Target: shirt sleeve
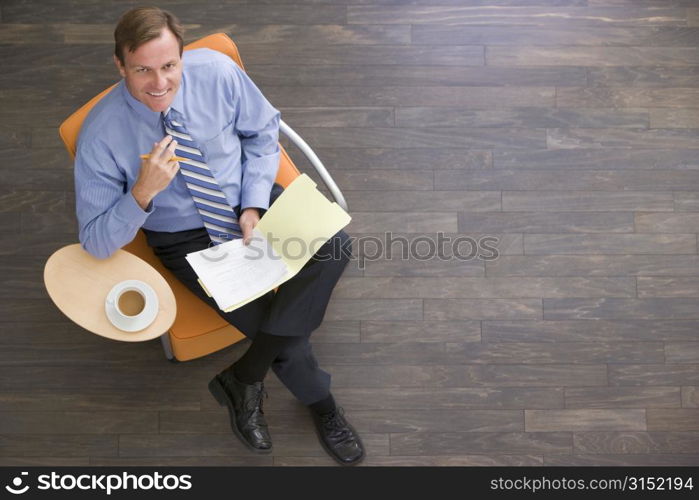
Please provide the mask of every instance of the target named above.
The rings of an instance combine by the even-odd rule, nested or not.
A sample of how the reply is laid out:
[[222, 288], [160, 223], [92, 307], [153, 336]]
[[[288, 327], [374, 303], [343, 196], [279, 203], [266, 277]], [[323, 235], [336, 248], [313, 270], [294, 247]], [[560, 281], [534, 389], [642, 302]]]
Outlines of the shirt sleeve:
[[140, 207], [131, 193], [127, 188], [126, 179], [117, 166], [107, 147], [99, 142], [86, 145], [80, 145], [76, 154], [75, 174], [76, 209], [79, 228], [79, 239], [82, 247], [92, 255], [98, 258], [107, 258], [118, 249], [132, 241], [139, 229], [153, 210], [152, 201], [145, 211]]
[[242, 159], [241, 211], [250, 207], [268, 209], [271, 190], [279, 168], [280, 152], [278, 143], [280, 112], [271, 105], [243, 70], [234, 64], [232, 70], [234, 105], [235, 114], [234, 118], [235, 128], [241, 142]]

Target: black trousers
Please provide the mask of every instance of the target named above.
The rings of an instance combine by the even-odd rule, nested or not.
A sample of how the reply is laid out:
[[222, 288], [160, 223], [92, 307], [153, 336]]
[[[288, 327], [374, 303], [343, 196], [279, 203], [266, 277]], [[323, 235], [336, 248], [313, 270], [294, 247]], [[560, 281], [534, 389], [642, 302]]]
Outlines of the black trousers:
[[[196, 275], [185, 258], [186, 254], [208, 248], [212, 243], [205, 228], [176, 232], [158, 232], [144, 229], [148, 243], [165, 266], [194, 293], [216, 310], [226, 321], [237, 328], [247, 337], [252, 339], [259, 330], [274, 335], [294, 337], [270, 366], [273, 371], [287, 388], [303, 403], [308, 405], [326, 398], [330, 392], [330, 375], [319, 368], [310, 343], [310, 335], [322, 322], [333, 289], [351, 258], [351, 241], [345, 231], [340, 231], [324, 244], [298, 274], [280, 286], [277, 292], [271, 291], [246, 305], [230, 312], [220, 310], [213, 299], [208, 297], [197, 281]], [[275, 183], [270, 195], [270, 206], [284, 189]], [[235, 207], [236, 214], [240, 215], [239, 207]]]

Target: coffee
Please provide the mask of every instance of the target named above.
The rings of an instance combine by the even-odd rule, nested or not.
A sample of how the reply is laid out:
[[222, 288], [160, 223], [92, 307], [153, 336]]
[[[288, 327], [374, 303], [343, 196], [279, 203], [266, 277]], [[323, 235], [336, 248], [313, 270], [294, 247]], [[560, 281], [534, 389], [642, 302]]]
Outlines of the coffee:
[[141, 313], [145, 306], [145, 297], [138, 291], [131, 289], [132, 290], [127, 290], [120, 294], [118, 298], [118, 308], [121, 313], [126, 316], [135, 316]]

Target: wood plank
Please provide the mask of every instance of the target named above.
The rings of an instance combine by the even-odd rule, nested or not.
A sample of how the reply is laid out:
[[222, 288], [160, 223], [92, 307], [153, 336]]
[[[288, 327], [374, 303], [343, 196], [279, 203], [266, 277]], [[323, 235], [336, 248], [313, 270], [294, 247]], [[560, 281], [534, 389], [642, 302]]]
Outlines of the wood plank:
[[631, 454], [648, 453], [670, 453], [674, 454], [695, 453], [699, 442], [699, 432], [637, 432], [627, 431], [625, 432], [585, 432], [575, 433], [573, 437], [575, 453]]
[[49, 322], [42, 324], [32, 324], [24, 321], [8, 322], [3, 322], [3, 334], [0, 340], [0, 344], [4, 345], [9, 344], [57, 343], [64, 343], [68, 344], [81, 343], [97, 343], [101, 342], [98, 338], [70, 321], [65, 317], [63, 321], [53, 322]]
[[358, 277], [343, 279], [336, 287], [333, 293], [336, 298], [358, 299], [363, 298], [517, 298], [608, 296], [636, 297], [635, 279], [631, 278], [495, 278], [455, 277]]
[[686, 408], [699, 408], [699, 387], [693, 386], [682, 387], [682, 406]]
[[667, 364], [642, 365], [632, 364], [609, 364], [609, 384], [613, 386], [690, 386], [699, 385], [699, 365], [695, 364]]
[[74, 241], [78, 241], [78, 226], [75, 214], [73, 210], [60, 213], [48, 213], [24, 212], [20, 213], [21, 231], [26, 234], [35, 233], [37, 232], [44, 235], [63, 234], [69, 234], [74, 237]]
[[[540, 148], [546, 145], [546, 132], [541, 129], [507, 128], [498, 129], [437, 127], [428, 129], [367, 128], [357, 129], [335, 128], [316, 128], [304, 127], [296, 130], [308, 143], [328, 148], [345, 147], [373, 148], [384, 147], [389, 144], [396, 148], [411, 147], [438, 148], [443, 147], [492, 148]], [[680, 131], [686, 134], [688, 141], [692, 134]]]
[[30, 140], [30, 135], [28, 127], [18, 127], [15, 125], [12, 126], [3, 124], [4, 125], [0, 125], [0, 150], [10, 150], [26, 148], [29, 146]]
[[15, 457], [0, 457], [0, 466], [7, 467], [36, 467], [85, 467], [90, 465], [90, 461], [89, 457], [54, 457], [50, 456], [42, 457], [26, 457], [19, 456]]
[[[462, 232], [486, 231], [534, 233], [561, 233], [565, 232], [584, 233], [595, 233], [628, 232], [633, 231], [633, 216], [629, 213], [607, 212], [597, 213], [565, 212], [552, 213], [535, 211], [531, 212], [507, 212], [475, 213], [460, 211], [458, 215], [458, 230]], [[530, 240], [529, 235], [525, 235], [525, 241]], [[613, 237], [606, 234], [602, 237]]]
[[499, 387], [505, 388], [512, 387], [528, 388], [533, 387], [594, 387], [607, 385], [606, 364], [523, 364], [497, 364], [419, 365], [340, 365], [324, 364], [324, 368], [332, 374], [334, 387], [355, 388], [359, 387], [388, 388], [407, 388], [486, 387], [490, 388]]
[[[384, 190], [379, 191], [369, 190], [357, 190], [344, 193], [347, 201], [353, 211], [366, 212], [399, 212], [410, 211], [418, 207], [424, 212], [467, 211], [471, 212], [486, 211], [498, 211], [501, 207], [501, 193], [497, 191], [410, 191]], [[670, 209], [671, 211], [674, 203], [672, 193], [668, 193]], [[0, 195], [0, 209], [3, 199]], [[395, 175], [402, 177], [403, 173]]]
[[600, 87], [622, 87], [613, 90], [617, 93], [627, 91], [633, 96], [641, 88], [656, 88], [652, 95], [661, 96], [658, 101], [663, 102], [672, 95], [665, 88], [680, 89], [697, 86], [696, 79], [699, 74], [699, 66], [660, 66], [592, 67], [588, 68], [588, 72], [590, 91], [595, 93], [604, 92]]
[[438, 23], [442, 25], [460, 24], [479, 25], [533, 25], [549, 27], [606, 26], [621, 26], [625, 25], [644, 26], [685, 26], [685, 9], [677, 8], [657, 8], [571, 7], [557, 7], [553, 9], [542, 7], [509, 7], [489, 6], [467, 7], [417, 6], [368, 6], [347, 6], [348, 24], [431, 24]]
[[448, 277], [459, 276], [485, 276], [485, 271], [484, 262], [479, 259], [463, 260], [431, 260], [427, 261], [413, 256], [406, 260], [400, 259], [386, 260], [382, 258], [378, 260], [367, 260], [363, 263], [365, 276], [444, 276]]
[[657, 298], [639, 299], [617, 298], [581, 299], [571, 298], [551, 299], [544, 299], [544, 319], [560, 320], [569, 319], [699, 319], [699, 299], [691, 298]]
[[687, 22], [688, 26], [695, 26], [693, 27], [699, 26], [699, 8], [688, 8], [687, 11]]
[[[438, 105], [451, 96], [461, 106], [471, 105], [483, 110], [487, 104], [476, 99], [476, 95], [483, 94], [489, 103], [497, 107], [526, 106], [544, 106], [554, 101], [555, 93], [553, 86], [571, 86], [578, 87], [586, 84], [584, 67], [543, 67], [535, 71], [527, 67], [512, 68], [480, 65], [460, 66], [445, 66], [423, 59], [423, 65], [393, 65], [389, 64], [365, 66], [360, 63], [339, 66], [331, 63], [303, 65], [303, 71], [281, 64], [251, 64], [249, 70], [255, 82], [268, 94], [272, 92], [272, 102], [281, 102], [291, 107], [302, 105], [293, 101], [292, 96], [308, 96], [307, 89], [318, 89], [320, 101], [315, 103], [305, 100], [300, 101], [306, 106], [326, 106], [362, 102], [368, 103], [360, 105], [386, 105], [393, 102], [397, 105]], [[415, 100], [393, 101], [398, 95], [413, 95]], [[495, 101], [495, 87], [502, 91], [502, 100]], [[332, 95], [337, 95], [339, 100], [336, 104], [331, 101]], [[429, 93], [419, 87], [435, 87]], [[524, 95], [531, 95], [532, 101], [524, 101]], [[510, 88], [503, 86], [508, 82], [518, 87]], [[363, 101], [359, 86], [365, 95]]]
[[346, 227], [346, 231], [353, 233], [368, 233], [380, 231], [418, 233], [431, 231], [454, 232], [462, 230], [457, 225], [457, 215], [449, 212], [434, 212], [430, 213], [416, 212], [353, 212], [350, 224]]
[[692, 129], [651, 129], [647, 130], [603, 129], [583, 129], [577, 128], [559, 129], [548, 129], [547, 140], [548, 147], [554, 149], [565, 149], [585, 147], [631, 147], [644, 149], [661, 148], [687, 148], [694, 149], [699, 148], [699, 131]]
[[626, 319], [624, 320], [597, 320], [593, 322], [574, 320], [555, 321], [551, 320], [539, 321], [482, 321], [482, 328], [483, 341], [488, 343], [509, 342], [594, 342], [617, 341], [683, 341], [696, 339], [696, 332], [699, 327], [699, 320], [652, 320]]
[[659, 467], [668, 466], [695, 466], [699, 461], [699, 454], [640, 454], [636, 455], [622, 454], [576, 454], [572, 455], [544, 455], [544, 465], [549, 466], [578, 466], [582, 467], [601, 466], [627, 466], [631, 467], [636, 466], [655, 466]]
[[300, 66], [313, 64], [330, 65], [399, 65], [404, 67], [413, 65], [460, 66], [484, 66], [484, 48], [477, 46], [449, 46], [387, 45], [372, 45], [371, 50], [354, 50], [354, 44], [344, 45], [320, 44], [315, 41], [311, 44], [300, 47], [298, 43], [288, 44], [246, 44], [241, 47], [245, 57], [259, 64], [288, 65]]
[[699, 344], [696, 340], [692, 342], [678, 342], [666, 343], [665, 348], [666, 363], [699, 363]]
[[515, 169], [494, 168], [496, 169], [466, 170], [434, 170], [434, 190], [514, 190], [537, 191], [545, 184], [552, 191], [587, 190], [610, 191], [658, 191], [699, 189], [699, 170], [612, 170], [604, 169], [579, 171], [572, 177], [569, 168]]
[[232, 456], [199, 456], [151, 457], [135, 457], [131, 456], [119, 457], [107, 457], [95, 456], [89, 458], [89, 466], [106, 467], [117, 467], [121, 468], [130, 467], [246, 467], [251, 467], [274, 466], [274, 456], [262, 456], [249, 453], [248, 455]]
[[672, 192], [610, 192], [588, 191], [542, 191], [502, 191], [502, 210], [506, 212], [525, 212], [529, 211], [544, 212], [559, 212], [563, 211], [574, 212], [610, 212], [614, 211], [631, 212], [635, 211], [672, 212], [675, 208], [675, 199]]
[[497, 259], [486, 263], [487, 276], [636, 276], [698, 276], [699, 257], [692, 255], [627, 255], [609, 256], [603, 255], [585, 256], [552, 255], [548, 256], [502, 256]]
[[[0, 298], [5, 299], [12, 299], [19, 296], [29, 299], [39, 299], [50, 300], [44, 284], [43, 276], [46, 259], [42, 256], [41, 257], [20, 255], [12, 259], [3, 259], [0, 263], [0, 273], [3, 277], [3, 282], [5, 285], [0, 292]], [[5, 342], [4, 337], [0, 342]]]
[[486, 57], [487, 65], [512, 67], [521, 66], [568, 66], [572, 65], [581, 66], [656, 66], [660, 64], [667, 66], [691, 66], [699, 64], [699, 49], [692, 47], [650, 47], [646, 46], [626, 47], [578, 47], [564, 46], [542, 47], [503, 47], [493, 46], [487, 48]]
[[[360, 321], [324, 321], [317, 329], [312, 332], [312, 339], [313, 343], [347, 343], [360, 342]], [[341, 283], [346, 278], [342, 277]]]
[[638, 298], [661, 297], [694, 297], [699, 296], [699, 278], [691, 277], [637, 277], [638, 291]]
[[699, 114], [694, 110], [684, 109], [649, 108], [650, 128], [699, 128]]
[[[626, 88], [598, 87], [573, 87], [561, 88], [557, 89], [556, 102], [558, 106], [575, 108], [580, 107], [588, 108], [593, 107], [634, 108], [696, 108], [699, 88], [648, 88], [632, 87]], [[647, 131], [646, 135], [657, 134], [657, 132]]]
[[288, 107], [282, 110], [285, 122], [294, 124], [294, 127], [388, 127], [393, 126], [395, 121], [393, 108], [385, 107], [340, 107], [334, 108], [328, 107], [306, 108], [298, 108]]
[[[218, 30], [228, 33], [240, 48], [247, 62], [256, 63], [255, 59], [248, 56], [247, 49], [250, 45], [269, 44], [275, 46], [293, 45], [297, 47], [303, 47], [311, 45], [323, 46], [348, 44], [361, 46], [368, 45], [410, 44], [410, 26], [404, 25], [355, 25], [323, 23], [319, 24], [305, 23], [301, 24], [255, 23], [246, 23], [240, 23], [216, 26]], [[291, 0], [288, 4], [299, 4]], [[332, 1], [321, 2], [331, 5]], [[244, 2], [232, 2], [240, 4]], [[185, 33], [191, 33], [190, 29]]]
[[[214, 353], [204, 360], [198, 362], [179, 365], [169, 363], [162, 354], [155, 360], [141, 361], [133, 360], [129, 363], [106, 363], [96, 370], [94, 364], [45, 364], [0, 366], [0, 391], [7, 392], [14, 390], [17, 378], [23, 380], [23, 391], [38, 390], [52, 390], [61, 389], [83, 391], [93, 390], [102, 391], [110, 390], [118, 394], [122, 391], [138, 391], [143, 389], [143, 380], [147, 379], [151, 388], [162, 390], [174, 385], [184, 389], [204, 388], [213, 375], [230, 364], [232, 359], [240, 357], [247, 348], [247, 344], [243, 345], [236, 344], [224, 350]], [[113, 345], [104, 340], [105, 357]]]
[[115, 456], [118, 452], [117, 435], [81, 434], [0, 434], [0, 456], [7, 457], [13, 457], [17, 456], [26, 457], [36, 456], [41, 457], [51, 456], [56, 457], [84, 457], [92, 455]]
[[391, 435], [391, 455], [458, 455], [466, 453], [503, 453], [508, 454], [531, 453], [543, 453], [560, 454], [571, 453], [572, 449], [571, 434], [563, 432], [553, 432], [533, 433], [403, 433]]
[[[444, 410], [439, 412], [440, 418], [435, 418], [435, 413], [430, 410], [379, 410], [377, 411], [353, 411], [346, 417], [361, 435], [406, 432], [508, 432], [524, 430], [523, 412], [519, 410]], [[160, 413], [161, 433], [226, 433], [230, 428], [227, 412], [164, 412]], [[265, 412], [271, 435], [284, 434], [292, 434], [300, 429], [311, 429], [313, 424], [309, 413], [295, 415], [284, 412], [275, 413]]]
[[[231, 432], [224, 434], [127, 434], [119, 435], [119, 456], [126, 457], [141, 457], [145, 458], [191, 456], [237, 456], [246, 457], [250, 455], [250, 450], [235, 437]], [[274, 439], [274, 456], [294, 456], [298, 454], [312, 456], [324, 456], [326, 453], [321, 446], [315, 434], [305, 433], [275, 434]], [[368, 454], [388, 454], [388, 436], [381, 434], [362, 434], [362, 440]], [[309, 427], [308, 431], [313, 432]]]
[[699, 409], [647, 409], [648, 431], [695, 431], [699, 430]]
[[484, 110], [473, 110], [469, 108], [400, 107], [395, 110], [396, 127], [523, 127], [546, 128], [571, 127], [590, 128], [647, 128], [649, 123], [648, 111], [643, 109], [633, 109], [613, 110], [593, 108], [574, 108], [570, 109], [535, 107], [521, 107], [508, 109]]
[[638, 409], [568, 409], [564, 410], [524, 410], [526, 432], [587, 431], [641, 431], [646, 430], [646, 410]]
[[[240, 4], [233, 8], [225, 4], [213, 4], [204, 9], [195, 2], [177, 2], [174, 6], [179, 17], [193, 24], [211, 24], [212, 19], [218, 23], [261, 24], [259, 20], [265, 20], [265, 24], [344, 24], [346, 18], [345, 7], [340, 5], [313, 5], [309, 4], [287, 5]], [[59, 0], [48, 6], [39, 0], [32, 0], [28, 2], [19, 2], [10, 0], [3, 8], [3, 22], [10, 23], [35, 22], [37, 8], [42, 10], [42, 20], [49, 22], [92, 23], [106, 23], [112, 27], [124, 10], [124, 6], [120, 2], [107, 4], [96, 0]]]
[[[531, 454], [526, 455], [502, 454], [479, 454], [475, 455], [443, 456], [367, 456], [362, 463], [363, 466], [387, 467], [402, 466], [419, 466], [430, 467], [453, 466], [494, 466], [535, 466], [542, 465], [543, 459], [541, 455]], [[336, 462], [329, 457], [274, 457], [274, 466], [318, 467], [323, 466], [337, 466]]]
[[[641, 150], [613, 148], [595, 149], [583, 149], [521, 150], [502, 150], [493, 152], [493, 163], [496, 168], [512, 169], [516, 168], [529, 169], [576, 169], [576, 175], [583, 169], [599, 170], [602, 165], [605, 169], [618, 170], [616, 169], [646, 170], [655, 169], [666, 170], [699, 168], [699, 162], [695, 150], [681, 149], [667, 149]], [[560, 192], [568, 189], [557, 189], [552, 191], [557, 194], [566, 195]]]
[[413, 259], [416, 263], [427, 260], [427, 256], [434, 254], [440, 260], [458, 260], [468, 262], [477, 259], [492, 259], [497, 255], [523, 255], [522, 234], [512, 233], [480, 233], [434, 232], [430, 231], [417, 233], [386, 231], [381, 233], [377, 232], [364, 233], [356, 232], [351, 232], [354, 256], [365, 257], [369, 259]]
[[[87, 415], [108, 412], [120, 413], [128, 409], [138, 408], [138, 411], [147, 414], [159, 411], [195, 411], [200, 409], [199, 391], [180, 387], [158, 388], [122, 389], [118, 387], [107, 388], [77, 387], [73, 389], [66, 389], [58, 387], [43, 388], [38, 383], [36, 388], [29, 387], [19, 394], [7, 391], [0, 393], [0, 411], [5, 412], [45, 412], [49, 414], [64, 412], [71, 412]], [[64, 371], [57, 367], [56, 373], [64, 376]]]
[[699, 193], [694, 192], [682, 191], [673, 192], [675, 204], [675, 212], [699, 211]]
[[153, 342], [146, 343], [142, 346], [134, 346], [133, 343], [121, 342], [115, 345], [102, 343], [78, 344], [13, 344], [5, 345], [0, 353], [0, 366], [26, 366], [80, 364], [84, 366], [103, 366], [113, 364], [128, 364], [132, 362], [155, 361], [160, 361], [163, 355], [161, 346]]
[[440, 343], [411, 342], [399, 343], [382, 343], [336, 344], [332, 345], [324, 344], [318, 344], [314, 346], [314, 351], [319, 361], [323, 363], [332, 364], [412, 364], [418, 363], [425, 364], [445, 363], [446, 359], [444, 345]]
[[[570, 254], [623, 254], [627, 255], [636, 254], [687, 254], [696, 253], [697, 249], [696, 234], [591, 234], [524, 234], [524, 253], [531, 255]], [[601, 218], [609, 214], [597, 214]], [[691, 231], [691, 228], [685, 228], [685, 232]], [[562, 232], [569, 228], [561, 227]]]
[[124, 433], [158, 433], [158, 414], [154, 412], [139, 411], [88, 412], [70, 411], [66, 412], [30, 411], [3, 412], [0, 416], [0, 425], [3, 430], [3, 434], [59, 434], [63, 435], [76, 434], [98, 434], [102, 435]]
[[418, 299], [402, 299], [398, 300], [388, 299], [375, 300], [363, 299], [331, 299], [324, 318], [331, 321], [362, 320], [422, 320], [422, 301]]
[[332, 169], [332, 173], [334, 180], [345, 189], [350, 190], [373, 190], [377, 191], [392, 190], [413, 192], [415, 190], [422, 190], [431, 191], [433, 187], [433, 174], [429, 171], [420, 171], [414, 170], [404, 171], [384, 169], [363, 169], [341, 170]]
[[440, 321], [447, 320], [478, 319], [487, 320], [500, 319], [504, 320], [525, 319], [542, 319], [542, 304], [541, 299], [424, 299], [424, 319]]
[[674, 46], [691, 47], [697, 43], [699, 32], [696, 28], [681, 27], [607, 26], [566, 27], [548, 26], [545, 30], [530, 26], [509, 26], [505, 28], [501, 26], [449, 25], [437, 24], [417, 24], [412, 27], [412, 43], [434, 45], [486, 45], [490, 48], [494, 46], [516, 46], [520, 47], [533, 46], [609, 46], [670, 47]]
[[[403, 148], [399, 149], [387, 148], [317, 148], [313, 149], [326, 166], [336, 172], [355, 169], [402, 169], [404, 174], [410, 170], [423, 170], [427, 164], [433, 169], [486, 168], [492, 166], [492, 156], [490, 151], [478, 151], [462, 148], [444, 148], [437, 150], [427, 150], [423, 148]], [[303, 169], [304, 165], [310, 168], [310, 164], [298, 154], [293, 158], [298, 167]]]
[[[481, 340], [481, 327], [479, 321], [447, 321], [441, 322], [427, 321], [361, 321], [361, 342], [371, 343], [384, 342], [425, 341], [450, 342], [459, 341], [471, 341], [475, 342]], [[341, 296], [337, 287], [333, 293], [337, 296]]]
[[602, 409], [619, 408], [678, 408], [680, 404], [680, 387], [598, 387], [594, 388], [579, 387], [565, 389], [565, 408], [587, 409], [592, 408]]
[[670, 214], [644, 213], [634, 214], [634, 224], [638, 232], [686, 233], [693, 232], [699, 232], [699, 214], [692, 213]]
[[67, 201], [68, 193], [57, 191], [53, 191], [14, 189], [9, 189], [0, 195], [0, 212], [50, 212], [57, 213], [69, 211], [72, 206], [72, 202]]
[[346, 410], [363, 410], [392, 409], [399, 410], [424, 408], [439, 409], [495, 409], [562, 408], [562, 390], [558, 388], [504, 388], [427, 388], [405, 389], [398, 392], [392, 389], [342, 388], [333, 392]]
[[[426, 82], [424, 69], [419, 73], [423, 76], [412, 85], [407, 85], [410, 81], [390, 86], [364, 86], [359, 82], [353, 85], [343, 82], [342, 86], [300, 86], [265, 85], [262, 89], [268, 100], [278, 108], [305, 106], [399, 106], [408, 103], [414, 106], [464, 106], [488, 109], [493, 106], [498, 107], [513, 107], [517, 102], [535, 106], [548, 106], [555, 102], [556, 87], [572, 86], [580, 91], [581, 80], [585, 79], [585, 73], [580, 71], [572, 71], [568, 68], [556, 74], [549, 74], [545, 67], [534, 74], [531, 70], [523, 69], [517, 74], [510, 71], [506, 74], [502, 71], [498, 72], [494, 69], [477, 67], [460, 70], [468, 73], [470, 79], [455, 87], [453, 77], [443, 84]], [[514, 89], [502, 88], [505, 81], [517, 81], [520, 88]], [[444, 146], [454, 148], [458, 144], [451, 143]], [[426, 74], [434, 75], [434, 70]]]
[[631, 343], [627, 342], [603, 343], [599, 342], [590, 344], [582, 342], [570, 343], [538, 343], [532, 342], [493, 344], [486, 344], [462, 342], [462, 343], [446, 343], [447, 362], [474, 363], [532, 363], [536, 364], [557, 363], [581, 363], [585, 364], [606, 363], [662, 363], [664, 359], [663, 342], [645, 342]]

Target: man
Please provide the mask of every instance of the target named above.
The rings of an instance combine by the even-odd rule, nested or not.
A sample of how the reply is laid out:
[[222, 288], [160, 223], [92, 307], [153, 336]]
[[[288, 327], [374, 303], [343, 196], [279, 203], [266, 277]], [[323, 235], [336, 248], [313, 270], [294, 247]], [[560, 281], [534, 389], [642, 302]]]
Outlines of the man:
[[[157, 8], [137, 8], [124, 13], [115, 30], [115, 63], [123, 80], [93, 108], [85, 121], [78, 141], [75, 168], [77, 212], [81, 245], [95, 257], [104, 258], [131, 241], [141, 227], [151, 248], [173, 274], [253, 341], [244, 356], [210, 380], [209, 389], [220, 404], [228, 407], [233, 432], [254, 452], [270, 453], [272, 443], [262, 408], [264, 378], [270, 366], [287, 388], [310, 408], [322, 446], [338, 463], [351, 465], [363, 460], [364, 450], [360, 439], [329, 392], [330, 375], [320, 369], [312, 351], [308, 336], [322, 321], [331, 292], [347, 264], [351, 250], [348, 236], [340, 230], [297, 275], [272, 292], [230, 313], [223, 313], [201, 288], [184, 255], [238, 236], [248, 243], [262, 214], [283, 190], [274, 182], [279, 162], [278, 129], [280, 116], [241, 69], [227, 56], [204, 48], [183, 53], [182, 27], [172, 14]], [[174, 162], [174, 155], [187, 159]]]

